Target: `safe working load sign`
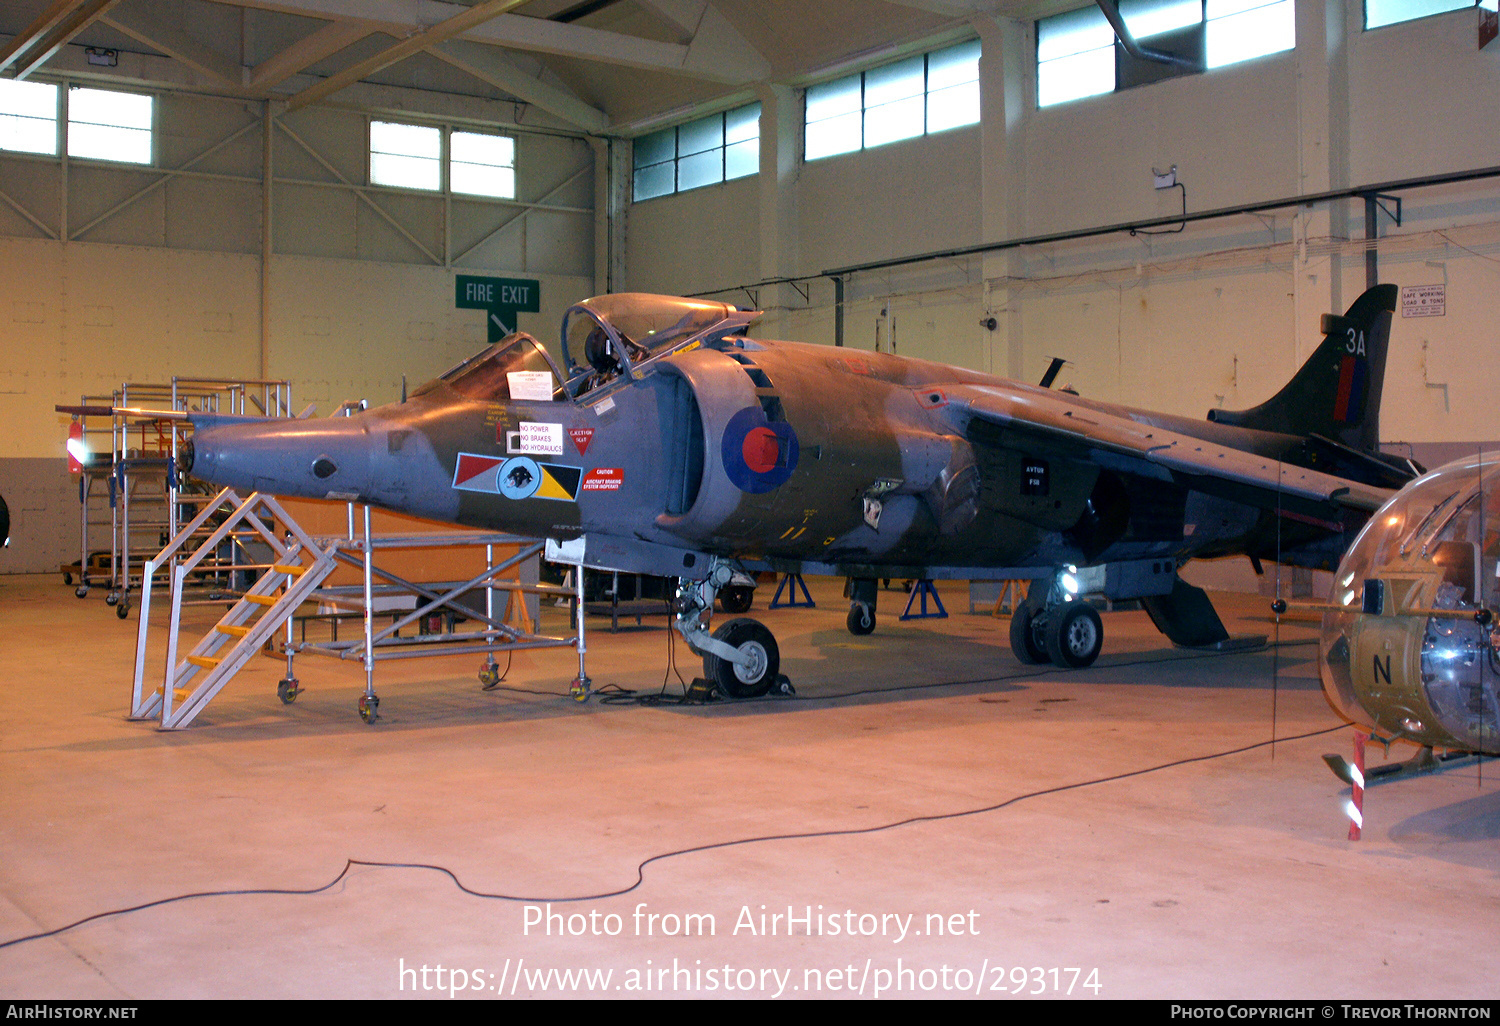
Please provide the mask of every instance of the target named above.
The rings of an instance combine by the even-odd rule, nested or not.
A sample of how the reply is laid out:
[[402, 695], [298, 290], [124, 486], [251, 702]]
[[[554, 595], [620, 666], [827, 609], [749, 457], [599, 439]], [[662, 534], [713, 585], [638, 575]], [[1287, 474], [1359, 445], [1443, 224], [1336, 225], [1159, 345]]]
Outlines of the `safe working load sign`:
[[519, 312], [540, 312], [539, 291], [539, 280], [484, 277], [457, 275], [455, 305], [459, 309], [483, 309], [487, 311], [488, 343], [494, 343], [517, 329]]

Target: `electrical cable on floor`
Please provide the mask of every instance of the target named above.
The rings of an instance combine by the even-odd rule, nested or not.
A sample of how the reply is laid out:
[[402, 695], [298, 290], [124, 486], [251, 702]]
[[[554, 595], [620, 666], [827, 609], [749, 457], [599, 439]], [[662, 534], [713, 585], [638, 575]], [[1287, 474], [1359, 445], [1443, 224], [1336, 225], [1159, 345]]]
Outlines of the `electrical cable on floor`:
[[[697, 845], [650, 856], [638, 863], [636, 882], [619, 889], [586, 895], [564, 896], [528, 896], [481, 892], [465, 886], [452, 871], [440, 865], [375, 861], [349, 858], [336, 876], [323, 886], [305, 889], [271, 888], [197, 892], [174, 896], [119, 909], [97, 913], [52, 930], [0, 942], [0, 950], [32, 941], [53, 937], [95, 921], [198, 898], [270, 895], [309, 896], [328, 891], [346, 878], [353, 867], [430, 870], [447, 876], [460, 891], [474, 897], [499, 901], [558, 904], [621, 897], [644, 885], [644, 870], [648, 865], [686, 855], [768, 842], [859, 836], [889, 831], [908, 825], [958, 819], [999, 811], [1027, 800], [1139, 777], [1189, 764], [1211, 761], [1259, 749], [1273, 742], [1261, 741], [1233, 749], [1174, 760], [1157, 765], [1025, 793], [986, 806], [952, 812], [913, 816], [875, 826], [755, 836]], [[1348, 723], [1279, 739], [1284, 742], [1317, 737], [1348, 728]]]

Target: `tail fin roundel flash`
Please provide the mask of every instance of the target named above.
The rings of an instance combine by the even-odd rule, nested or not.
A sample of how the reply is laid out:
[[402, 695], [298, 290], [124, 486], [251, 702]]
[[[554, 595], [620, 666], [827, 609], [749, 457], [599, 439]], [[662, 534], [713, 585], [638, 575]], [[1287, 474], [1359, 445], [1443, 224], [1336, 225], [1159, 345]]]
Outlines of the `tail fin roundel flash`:
[[1214, 422], [1299, 436], [1319, 435], [1363, 451], [1377, 451], [1379, 444], [1379, 411], [1391, 325], [1398, 295], [1397, 285], [1387, 284], [1374, 286], [1358, 297], [1343, 316], [1324, 314], [1321, 326], [1325, 339], [1294, 376], [1275, 396], [1258, 406], [1242, 411], [1211, 410], [1207, 416]]

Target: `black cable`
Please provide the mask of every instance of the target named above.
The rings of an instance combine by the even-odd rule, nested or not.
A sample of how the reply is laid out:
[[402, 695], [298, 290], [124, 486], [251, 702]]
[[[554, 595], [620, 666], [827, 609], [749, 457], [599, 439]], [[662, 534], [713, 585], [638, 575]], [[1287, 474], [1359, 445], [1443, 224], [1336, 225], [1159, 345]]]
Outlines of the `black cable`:
[[998, 811], [1031, 799], [1133, 778], [1195, 763], [1214, 760], [1248, 752], [1279, 741], [1304, 740], [1347, 728], [1348, 724], [1339, 725], [1289, 737], [1257, 742], [1230, 750], [1183, 758], [1152, 766], [1021, 794], [991, 805], [953, 812], [914, 816], [874, 826], [754, 836], [692, 846], [650, 856], [638, 863], [636, 882], [616, 890], [577, 896], [523, 896], [478, 891], [464, 885], [452, 871], [440, 865], [375, 861], [348, 858], [339, 873], [325, 885], [307, 889], [270, 888], [197, 892], [174, 896], [124, 908], [97, 913], [52, 930], [0, 942], [0, 950], [36, 940], [52, 937], [94, 921], [199, 898], [264, 895], [309, 896], [327, 891], [345, 879], [352, 867], [430, 870], [447, 876], [460, 891], [477, 898], [515, 902], [560, 904], [620, 897], [643, 886], [645, 868], [654, 863], [696, 853], [769, 842], [869, 835], [916, 824], [958, 819]]
[[[758, 699], [742, 699], [735, 702], [736, 707], [754, 701], [825, 701], [866, 695], [1006, 682], [1011, 680], [1060, 675], [1074, 676], [1093, 668], [1112, 669], [1180, 661], [1216, 658], [1247, 654], [1262, 649], [1238, 649], [1240, 650], [1196, 652], [1130, 660], [1096, 663], [1093, 667], [1080, 669], [1035, 667], [1004, 675], [948, 681], [912, 684], [900, 684], [867, 688], [828, 695], [813, 695], [797, 694], [785, 696], [769, 694]], [[1317, 638], [1296, 641], [1278, 642], [1275, 647], [1285, 646], [1289, 647], [1316, 644]]]
[[1184, 231], [1187, 223], [1186, 191], [1184, 183], [1178, 182], [1171, 186], [1181, 189], [1182, 196], [1183, 220], [1176, 228], [1152, 230], [1133, 227], [1129, 229], [1129, 235], [1133, 237], [1140, 235], [1150, 236], [1155, 235], [1176, 234]]

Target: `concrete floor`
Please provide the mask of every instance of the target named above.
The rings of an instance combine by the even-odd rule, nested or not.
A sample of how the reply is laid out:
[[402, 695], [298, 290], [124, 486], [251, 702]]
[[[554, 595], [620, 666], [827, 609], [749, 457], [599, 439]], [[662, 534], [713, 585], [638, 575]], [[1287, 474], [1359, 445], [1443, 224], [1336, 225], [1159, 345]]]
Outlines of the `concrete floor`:
[[[797, 697], [701, 707], [571, 702], [564, 694], [574, 668], [569, 650], [517, 655], [503, 691], [480, 692], [473, 658], [388, 662], [377, 669], [381, 721], [368, 727], [354, 715], [362, 670], [322, 658], [299, 663], [306, 694], [286, 708], [273, 695], [281, 663], [256, 660], [184, 732], [126, 721], [133, 630], [94, 596], [81, 602], [55, 577], [0, 576], [0, 671], [13, 699], [0, 731], [0, 942], [101, 912], [198, 891], [319, 888], [352, 859], [444, 866], [469, 888], [523, 900], [471, 898], [436, 870], [358, 866], [321, 894], [202, 897], [99, 920], [53, 937], [0, 949], [0, 994], [19, 998], [430, 997], [576, 993], [549, 971], [612, 972], [595, 993], [733, 996], [885, 995], [1000, 994], [994, 987], [1111, 998], [1492, 998], [1500, 934], [1500, 767], [1488, 765], [1373, 789], [1367, 799], [1365, 840], [1347, 842], [1342, 788], [1317, 758], [1351, 743], [1317, 685], [1308, 625], [1283, 626], [1280, 650], [1208, 657], [1171, 650], [1139, 611], [1105, 614], [1106, 654], [1088, 671], [1023, 668], [1009, 654], [1005, 621], [968, 613], [962, 585], [943, 587], [951, 619], [897, 623], [899, 593], [886, 593], [876, 634], [850, 637], [837, 582], [813, 581], [817, 610], [754, 611], [775, 633]], [[595, 684], [657, 691], [668, 642], [659, 617], [641, 629], [591, 635]], [[1217, 596], [1231, 632], [1266, 632], [1263, 598]], [[1273, 666], [1279, 662], [1274, 750], [1272, 736]], [[563, 613], [550, 610], [544, 627], [562, 633]]]

